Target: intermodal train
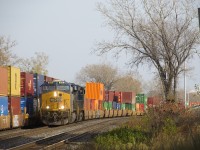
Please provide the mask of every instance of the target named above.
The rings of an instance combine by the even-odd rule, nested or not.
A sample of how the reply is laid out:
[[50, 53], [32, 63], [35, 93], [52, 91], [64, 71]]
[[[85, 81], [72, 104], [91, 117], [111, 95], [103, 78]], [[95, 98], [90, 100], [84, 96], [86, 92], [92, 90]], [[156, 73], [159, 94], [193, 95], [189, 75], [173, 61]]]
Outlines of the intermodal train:
[[56, 78], [35, 73], [21, 72], [19, 68], [11, 66], [0, 66], [0, 130], [23, 127], [26, 126], [36, 126], [42, 123], [46, 125], [63, 125], [69, 123], [90, 119], [108, 117], [112, 117], [132, 115], [142, 115], [146, 110], [148, 103], [154, 104], [154, 100], [146, 97], [145, 94], [137, 94], [133, 91], [131, 92], [109, 91], [105, 91], [103, 83], [98, 83], [88, 82], [83, 86], [56, 79]]
[[45, 82], [41, 86], [42, 91], [41, 98], [41, 105], [40, 114], [42, 122], [46, 125], [62, 125], [76, 121], [78, 121], [96, 118], [124, 116], [132, 115], [137, 114], [141, 115], [144, 113], [143, 109], [135, 108], [140, 103], [136, 103], [136, 94], [133, 92], [127, 92], [105, 91], [104, 88], [104, 84], [100, 83], [87, 82], [85, 87], [80, 86], [72, 83], [68, 83], [64, 81], [53, 81], [51, 82]]

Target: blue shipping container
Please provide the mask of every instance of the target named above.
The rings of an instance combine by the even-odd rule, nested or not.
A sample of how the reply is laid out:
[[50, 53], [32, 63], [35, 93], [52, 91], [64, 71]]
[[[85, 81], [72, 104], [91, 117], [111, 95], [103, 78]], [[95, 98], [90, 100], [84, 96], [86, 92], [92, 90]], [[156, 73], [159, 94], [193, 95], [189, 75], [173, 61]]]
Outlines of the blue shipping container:
[[39, 100], [37, 98], [29, 97], [28, 99], [27, 97], [27, 101], [26, 105], [27, 109], [27, 113], [28, 113], [30, 117], [34, 117], [38, 114], [39, 110]]
[[39, 97], [39, 96], [41, 93], [41, 87], [40, 87], [44, 82], [44, 75], [41, 75], [36, 73], [35, 75], [34, 73], [34, 80], [33, 78], [34, 82], [33, 80], [34, 84], [33, 82], [34, 90], [34, 95], [35, 97]]
[[0, 116], [4, 116], [2, 115], [7, 116], [8, 114], [8, 97], [0, 97]]
[[117, 104], [114, 100], [112, 103], [112, 107], [115, 111], [117, 108]]
[[20, 104], [22, 114], [23, 112], [24, 114], [24, 108], [25, 110], [27, 98], [25, 97], [21, 97]]
[[115, 104], [117, 105], [117, 109], [120, 110], [121, 108], [121, 104], [119, 103]]

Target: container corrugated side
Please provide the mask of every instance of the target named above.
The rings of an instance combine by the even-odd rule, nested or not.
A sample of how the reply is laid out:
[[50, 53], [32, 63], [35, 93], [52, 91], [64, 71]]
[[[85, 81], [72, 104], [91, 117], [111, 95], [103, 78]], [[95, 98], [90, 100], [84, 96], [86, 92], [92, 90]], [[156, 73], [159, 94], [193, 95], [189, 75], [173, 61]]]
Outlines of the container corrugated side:
[[84, 99], [84, 110], [88, 110], [86, 111], [90, 110], [90, 99]]
[[107, 110], [112, 110], [112, 102], [106, 101], [104, 101], [103, 104], [104, 109]]
[[26, 103], [27, 113], [28, 113], [30, 117], [34, 117], [37, 116], [38, 112], [39, 112], [38, 107], [39, 109], [39, 103], [37, 98], [29, 97], [28, 96]]
[[145, 105], [142, 103], [136, 103], [136, 111], [144, 112]]
[[49, 82], [51, 82], [55, 79], [51, 77], [45, 75], [44, 77], [44, 81]]
[[12, 115], [17, 115], [21, 114], [21, 112], [20, 99], [22, 98], [18, 97], [10, 96], [12, 97], [8, 97], [8, 105], [9, 113]]
[[39, 97], [41, 93], [41, 87], [40, 87], [44, 82], [44, 75], [41, 75], [36, 73], [32, 76], [34, 76], [33, 80], [34, 94], [35, 97]]
[[121, 103], [117, 103], [116, 106], [117, 104], [117, 109], [120, 110], [121, 108]]
[[7, 96], [8, 94], [8, 73], [7, 68], [0, 67], [0, 95], [3, 96]]
[[23, 123], [23, 119], [21, 114], [17, 115], [15, 115], [11, 116], [12, 120], [11, 122], [11, 126], [14, 128], [21, 127]]
[[107, 101], [113, 101], [114, 99], [114, 91], [106, 91], [105, 94], [105, 98], [103, 98]]
[[98, 110], [103, 110], [103, 102], [104, 101], [100, 100], [98, 102]]
[[140, 103], [147, 104], [147, 96], [144, 94], [137, 94], [136, 97], [136, 103]]
[[112, 104], [112, 109], [116, 110], [117, 108], [117, 102], [113, 101]]
[[10, 127], [10, 115], [6, 115], [8, 116], [0, 116], [0, 130], [5, 129], [9, 129]]
[[125, 103], [121, 103], [121, 109], [124, 110], [125, 110]]
[[8, 114], [8, 97], [0, 97], [0, 116], [4, 116], [2, 115], [7, 116]]
[[21, 112], [23, 113], [27, 113], [24, 111], [28, 109], [26, 109], [26, 104], [27, 98], [25, 97], [21, 97], [20, 102]]
[[8, 72], [8, 95], [11, 96], [20, 96], [21, 92], [20, 94], [20, 69], [15, 67], [9, 66], [8, 68], [7, 66]]
[[21, 75], [21, 96], [33, 96], [34, 92], [33, 87], [33, 74], [24, 72], [21, 72], [20, 77]]
[[104, 99], [103, 95], [104, 97], [104, 91], [103, 93], [104, 89], [104, 85], [100, 83], [93, 83], [87, 82], [86, 85], [86, 89], [85, 87], [86, 91], [86, 98], [89, 99], [103, 100]]
[[98, 110], [98, 100], [92, 99], [90, 101], [90, 110]]

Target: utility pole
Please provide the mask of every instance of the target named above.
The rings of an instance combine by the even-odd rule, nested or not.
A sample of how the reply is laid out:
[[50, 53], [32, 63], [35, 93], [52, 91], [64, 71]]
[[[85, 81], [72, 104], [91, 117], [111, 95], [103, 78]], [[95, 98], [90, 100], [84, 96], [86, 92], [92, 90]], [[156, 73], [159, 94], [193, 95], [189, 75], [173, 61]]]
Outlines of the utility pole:
[[199, 24], [199, 29], [200, 27], [200, 8], [198, 8], [198, 12]]

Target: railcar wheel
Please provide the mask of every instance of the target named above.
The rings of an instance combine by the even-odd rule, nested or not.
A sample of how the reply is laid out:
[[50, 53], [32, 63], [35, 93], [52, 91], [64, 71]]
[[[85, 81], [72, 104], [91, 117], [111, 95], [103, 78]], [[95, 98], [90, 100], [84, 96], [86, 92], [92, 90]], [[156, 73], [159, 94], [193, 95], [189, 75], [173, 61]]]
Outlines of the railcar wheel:
[[70, 123], [71, 123], [75, 122], [76, 118], [76, 113], [74, 111], [71, 115]]

